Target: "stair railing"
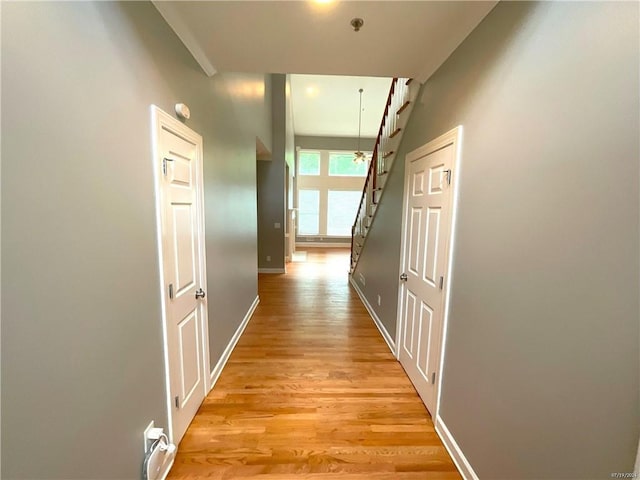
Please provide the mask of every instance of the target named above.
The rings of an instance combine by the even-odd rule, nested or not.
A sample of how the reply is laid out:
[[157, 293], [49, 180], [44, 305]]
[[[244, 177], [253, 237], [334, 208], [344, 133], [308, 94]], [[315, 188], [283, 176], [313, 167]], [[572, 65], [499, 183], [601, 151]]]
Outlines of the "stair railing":
[[393, 78], [372, 155], [355, 219], [351, 231], [351, 270], [353, 271], [357, 262], [373, 219], [385, 182], [383, 176], [387, 174], [394, 160], [402, 134], [401, 131], [407, 123], [411, 105], [420, 87], [415, 89], [410, 86], [412, 79], [405, 79]]
[[379, 130], [377, 136], [373, 152], [365, 181], [359, 206], [352, 229], [351, 248], [351, 264], [353, 265], [356, 259], [355, 256], [356, 247], [360, 248], [364, 237], [369, 226], [368, 221], [371, 217], [371, 212], [368, 211], [370, 205], [376, 205], [375, 193], [378, 191], [377, 186], [377, 177], [383, 173], [384, 163], [384, 152], [380, 148], [381, 141], [388, 126], [386, 121], [394, 98], [394, 91], [398, 82], [398, 78], [393, 78]]

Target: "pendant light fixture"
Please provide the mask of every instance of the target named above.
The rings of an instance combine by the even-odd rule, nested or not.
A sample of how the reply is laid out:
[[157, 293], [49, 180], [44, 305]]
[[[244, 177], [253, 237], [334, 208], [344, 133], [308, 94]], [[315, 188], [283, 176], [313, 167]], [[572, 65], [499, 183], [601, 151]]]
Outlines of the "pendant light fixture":
[[362, 98], [363, 90], [361, 87], [359, 90], [360, 99], [359, 100], [359, 114], [358, 141], [357, 150], [354, 154], [354, 160], [353, 158], [354, 163], [358, 164], [365, 163], [367, 159], [365, 154], [361, 151], [360, 147], [361, 137], [361, 130]]

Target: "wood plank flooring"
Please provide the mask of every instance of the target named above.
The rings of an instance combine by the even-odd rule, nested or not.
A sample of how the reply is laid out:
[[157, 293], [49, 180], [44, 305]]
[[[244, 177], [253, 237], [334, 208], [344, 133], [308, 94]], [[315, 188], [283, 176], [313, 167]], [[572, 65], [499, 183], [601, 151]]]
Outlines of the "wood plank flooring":
[[457, 479], [461, 478], [435, 431], [430, 417], [399, 363], [395, 360], [357, 295], [348, 284], [349, 251], [340, 249], [309, 249], [306, 262], [288, 264], [288, 275], [259, 275], [260, 304], [215, 387], [205, 400], [182, 441], [169, 479], [341, 479], [350, 480]]

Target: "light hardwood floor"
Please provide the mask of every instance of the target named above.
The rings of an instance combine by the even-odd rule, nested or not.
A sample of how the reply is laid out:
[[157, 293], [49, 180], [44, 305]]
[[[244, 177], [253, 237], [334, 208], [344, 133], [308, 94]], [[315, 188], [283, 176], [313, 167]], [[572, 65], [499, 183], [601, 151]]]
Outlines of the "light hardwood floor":
[[260, 303], [215, 387], [205, 400], [180, 445], [170, 479], [334, 479], [457, 479], [461, 478], [435, 431], [430, 417], [399, 363], [395, 360], [357, 295], [348, 284], [349, 253], [344, 249], [309, 249], [306, 263], [289, 263], [287, 275], [259, 275]]

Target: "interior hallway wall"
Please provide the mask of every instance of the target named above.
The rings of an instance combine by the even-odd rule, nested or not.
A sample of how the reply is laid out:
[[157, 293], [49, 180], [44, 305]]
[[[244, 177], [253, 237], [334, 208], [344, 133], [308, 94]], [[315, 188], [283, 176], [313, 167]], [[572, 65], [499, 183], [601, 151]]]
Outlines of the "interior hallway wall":
[[[454, 251], [451, 306], [440, 415], [481, 479], [584, 479], [609, 478], [612, 472], [632, 472], [640, 433], [639, 363], [639, 103], [639, 3], [501, 2], [422, 88], [354, 278], [361, 272], [366, 276], [365, 293], [391, 335], [395, 336], [400, 248], [404, 161], [405, 154], [459, 125], [464, 125], [458, 218]], [[394, 306], [380, 309], [375, 304], [378, 292]]]
[[293, 126], [291, 114], [291, 101], [289, 79], [287, 75], [281, 74], [271, 74], [272, 141], [272, 159], [268, 161], [257, 161], [258, 254], [258, 268], [268, 270], [283, 271], [285, 267], [285, 205], [286, 195], [285, 182], [286, 176], [285, 165], [293, 165]]
[[[295, 138], [295, 145], [303, 150], [308, 149], [346, 151], [356, 151], [358, 143], [357, 137], [336, 137], [296, 135]], [[372, 151], [375, 145], [375, 138], [361, 138], [361, 150], [365, 152], [368, 151]]]
[[192, 117], [186, 124], [204, 137], [204, 158], [209, 316], [213, 367], [257, 295], [256, 249], [255, 139], [271, 133], [265, 124], [264, 75], [224, 74], [208, 79], [150, 2], [10, 3], [2, 4], [2, 478], [140, 479], [143, 456], [142, 432], [151, 420], [166, 428], [165, 396], [150, 120], [151, 103], [172, 114], [175, 103], [184, 102], [191, 107]]

